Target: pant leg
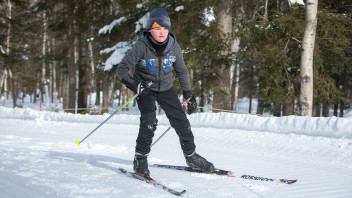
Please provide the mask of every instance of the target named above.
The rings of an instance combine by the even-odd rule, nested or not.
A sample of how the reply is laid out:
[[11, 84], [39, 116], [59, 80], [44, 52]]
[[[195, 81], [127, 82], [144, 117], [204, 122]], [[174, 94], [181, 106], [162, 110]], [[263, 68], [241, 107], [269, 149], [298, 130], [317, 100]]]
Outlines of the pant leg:
[[181, 147], [184, 153], [188, 155], [193, 153], [195, 150], [195, 146], [193, 133], [192, 133], [190, 124], [179, 100], [176, 91], [172, 88], [166, 92], [158, 93], [157, 100], [162, 109], [165, 111], [166, 115], [170, 122], [172, 127], [175, 129], [177, 134], [178, 134], [180, 141]]
[[137, 98], [138, 107], [141, 113], [140, 120], [140, 124], [139, 133], [136, 142], [136, 149], [135, 147], [136, 152], [143, 154], [147, 154], [149, 153], [151, 148], [150, 147], [154, 136], [154, 132], [156, 129], [157, 124], [155, 103], [156, 99], [155, 95], [151, 92], [147, 95], [144, 95], [140, 97]]

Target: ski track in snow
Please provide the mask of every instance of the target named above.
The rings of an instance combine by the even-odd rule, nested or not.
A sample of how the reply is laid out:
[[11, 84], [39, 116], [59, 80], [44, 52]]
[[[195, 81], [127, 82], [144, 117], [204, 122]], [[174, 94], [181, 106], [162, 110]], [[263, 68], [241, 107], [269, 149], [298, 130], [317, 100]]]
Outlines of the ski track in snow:
[[[266, 131], [261, 131], [237, 129], [223, 129], [207, 127], [197, 127], [193, 129], [198, 153], [208, 159], [218, 168], [232, 171], [236, 177], [232, 178], [151, 167], [154, 163], [163, 164], [186, 165], [175, 130], [170, 130], [153, 148], [148, 159], [152, 177], [163, 184], [176, 190], [188, 190], [183, 196], [192, 198], [201, 197], [303, 197], [352, 197], [352, 139], [308, 135], [291, 133], [283, 134]], [[30, 119], [26, 118], [8, 118], [0, 117], [1, 130], [0, 135], [0, 198], [24, 197], [28, 198], [47, 197], [149, 197], [174, 197], [174, 195], [153, 186], [140, 181], [128, 178], [119, 172], [118, 166], [131, 171], [135, 145], [139, 124], [105, 124], [78, 147], [74, 142], [83, 138], [99, 124], [95, 122], [71, 122], [42, 119]], [[243, 174], [278, 179], [298, 179], [297, 183], [290, 185], [274, 182], [257, 181], [239, 178]], [[162, 134], [169, 126], [159, 124], [154, 140]], [[135, 116], [134, 120], [138, 120], [139, 116]]]

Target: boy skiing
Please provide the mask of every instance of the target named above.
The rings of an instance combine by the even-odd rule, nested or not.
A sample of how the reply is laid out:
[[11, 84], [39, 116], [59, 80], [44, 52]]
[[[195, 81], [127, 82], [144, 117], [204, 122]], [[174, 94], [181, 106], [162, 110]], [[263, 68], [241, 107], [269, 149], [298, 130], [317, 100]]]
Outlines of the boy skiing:
[[[139, 94], [137, 98], [137, 102], [141, 115], [139, 133], [136, 142], [135, 154], [133, 166], [135, 173], [146, 177], [150, 177], [147, 158], [151, 148], [152, 139], [157, 126], [155, 102], [159, 104], [164, 111], [172, 127], [176, 130], [186, 161], [187, 165], [199, 168], [205, 172], [211, 172], [215, 171], [214, 165], [196, 153], [195, 148], [194, 137], [188, 120], [185, 113], [182, 108], [176, 92], [173, 87], [173, 75], [172, 70], [174, 70], [180, 82], [184, 97], [187, 102], [187, 113], [191, 114], [195, 112], [197, 108], [197, 104], [195, 99], [191, 92], [189, 73], [184, 61], [180, 46], [177, 42], [174, 34], [170, 32], [171, 22], [166, 9], [158, 8], [152, 11], [147, 22], [147, 28], [142, 37], [125, 56], [117, 67], [117, 75], [124, 85], [130, 89], [135, 93]], [[134, 69], [133, 76], [129, 76], [129, 70]]]

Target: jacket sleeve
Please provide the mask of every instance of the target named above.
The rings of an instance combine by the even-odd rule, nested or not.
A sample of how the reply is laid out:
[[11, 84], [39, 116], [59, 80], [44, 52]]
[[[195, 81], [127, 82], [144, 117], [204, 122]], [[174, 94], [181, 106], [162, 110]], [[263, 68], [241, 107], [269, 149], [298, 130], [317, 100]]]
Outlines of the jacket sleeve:
[[141, 51], [139, 50], [140, 46], [140, 41], [138, 41], [132, 48], [132, 49], [128, 51], [124, 57], [118, 65], [116, 72], [118, 77], [122, 82], [124, 84], [130, 89], [135, 92], [134, 88], [135, 84], [134, 79], [130, 76], [129, 71], [134, 68], [136, 64], [137, 64], [141, 57]]
[[180, 47], [179, 44], [177, 44], [175, 52], [176, 52], [176, 62], [175, 60], [174, 68], [176, 75], [179, 80], [181, 88], [183, 91], [187, 91], [191, 90], [190, 83], [190, 78], [188, 69], [186, 66], [184, 62], [183, 55]]

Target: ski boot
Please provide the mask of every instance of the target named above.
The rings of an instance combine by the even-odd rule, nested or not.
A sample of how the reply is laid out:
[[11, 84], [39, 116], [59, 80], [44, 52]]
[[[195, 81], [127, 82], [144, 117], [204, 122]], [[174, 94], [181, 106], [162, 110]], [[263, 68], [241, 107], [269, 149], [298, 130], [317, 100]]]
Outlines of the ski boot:
[[194, 168], [197, 168], [201, 170], [206, 173], [210, 173], [215, 171], [216, 170], [213, 164], [207, 161], [206, 159], [199, 155], [195, 152], [189, 155], [184, 154], [185, 156], [187, 165]]
[[133, 165], [134, 164], [133, 168], [135, 173], [139, 175], [148, 179], [151, 179], [150, 174], [148, 167], [148, 162], [147, 160], [148, 154], [146, 154], [144, 155], [137, 152], [136, 153], [134, 159]]

